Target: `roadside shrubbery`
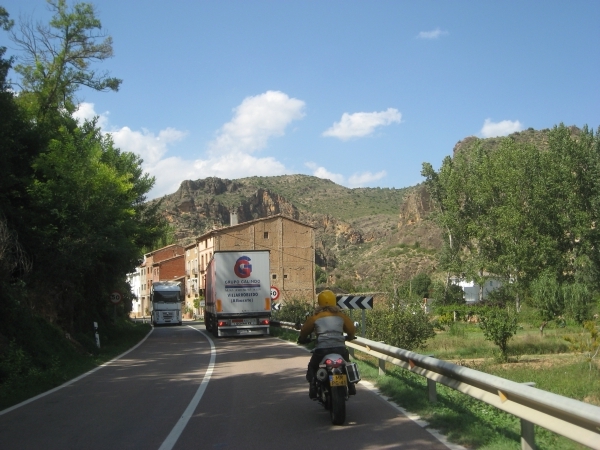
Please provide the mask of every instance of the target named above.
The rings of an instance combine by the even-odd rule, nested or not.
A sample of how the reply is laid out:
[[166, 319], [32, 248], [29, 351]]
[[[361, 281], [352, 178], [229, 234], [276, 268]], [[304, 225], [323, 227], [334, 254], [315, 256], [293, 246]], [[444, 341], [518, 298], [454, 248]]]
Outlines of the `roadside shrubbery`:
[[375, 309], [369, 312], [366, 317], [366, 330], [367, 338], [377, 341], [382, 341], [387, 344], [408, 350], [414, 350], [423, 347], [427, 340], [435, 336], [433, 324], [429, 320], [429, 316], [425, 314], [419, 302], [407, 302], [396, 305], [391, 305], [387, 308]]
[[311, 303], [303, 299], [291, 298], [293, 299], [286, 300], [282, 307], [279, 311], [274, 311], [271, 319], [280, 321], [298, 323], [303, 323], [308, 315], [312, 314], [314, 308]]

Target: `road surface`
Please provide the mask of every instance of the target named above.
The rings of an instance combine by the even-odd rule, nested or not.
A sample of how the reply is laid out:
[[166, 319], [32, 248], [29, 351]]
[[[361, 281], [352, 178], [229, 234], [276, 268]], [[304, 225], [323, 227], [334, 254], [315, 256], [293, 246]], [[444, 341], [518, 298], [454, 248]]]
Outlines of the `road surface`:
[[0, 413], [0, 448], [5, 449], [216, 449], [346, 449], [447, 449], [444, 445], [419, 426], [401, 414], [387, 402], [359, 385], [358, 394], [347, 402], [347, 421], [345, 426], [332, 426], [327, 412], [316, 402], [310, 401], [304, 373], [310, 355], [300, 347], [269, 337], [224, 338], [214, 339], [214, 347], [202, 325], [195, 323], [190, 326], [156, 328], [141, 345], [120, 359], [63, 388], [11, 411]]

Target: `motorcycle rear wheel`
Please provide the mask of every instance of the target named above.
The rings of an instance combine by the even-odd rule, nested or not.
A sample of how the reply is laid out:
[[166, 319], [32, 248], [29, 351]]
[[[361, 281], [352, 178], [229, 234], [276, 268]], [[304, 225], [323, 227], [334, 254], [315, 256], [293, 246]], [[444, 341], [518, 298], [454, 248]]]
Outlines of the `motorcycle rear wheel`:
[[346, 415], [346, 396], [345, 387], [332, 387], [330, 393], [331, 393], [330, 400], [330, 415], [332, 424], [337, 425], [343, 425], [345, 421]]

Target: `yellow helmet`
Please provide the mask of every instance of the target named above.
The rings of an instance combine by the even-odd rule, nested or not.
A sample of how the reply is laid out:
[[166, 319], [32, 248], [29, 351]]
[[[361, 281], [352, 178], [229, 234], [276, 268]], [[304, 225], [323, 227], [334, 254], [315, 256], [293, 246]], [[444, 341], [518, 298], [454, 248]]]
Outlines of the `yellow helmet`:
[[319, 306], [323, 307], [330, 306], [335, 306], [337, 305], [337, 301], [336, 296], [332, 291], [328, 290], [325, 290], [318, 294], [318, 302]]

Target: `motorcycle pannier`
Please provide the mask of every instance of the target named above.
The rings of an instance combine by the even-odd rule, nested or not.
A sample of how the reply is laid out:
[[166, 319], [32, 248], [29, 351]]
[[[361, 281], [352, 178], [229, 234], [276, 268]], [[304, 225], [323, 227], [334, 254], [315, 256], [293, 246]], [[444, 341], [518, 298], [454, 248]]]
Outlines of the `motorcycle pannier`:
[[358, 368], [356, 364], [357, 363], [347, 363], [346, 366], [346, 370], [349, 384], [350, 383], [356, 383], [360, 381], [361, 380]]

